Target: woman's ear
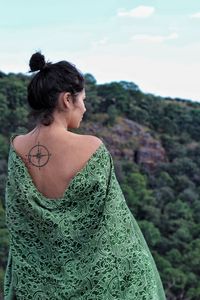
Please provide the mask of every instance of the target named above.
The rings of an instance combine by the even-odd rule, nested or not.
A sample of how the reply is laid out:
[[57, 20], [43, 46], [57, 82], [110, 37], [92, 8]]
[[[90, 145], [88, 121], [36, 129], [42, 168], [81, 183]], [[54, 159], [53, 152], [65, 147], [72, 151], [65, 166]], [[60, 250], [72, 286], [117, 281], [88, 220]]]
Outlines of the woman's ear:
[[72, 93], [66, 92], [62, 94], [63, 102], [65, 103], [63, 103], [66, 108], [70, 108], [72, 103], [72, 98], [71, 94]]

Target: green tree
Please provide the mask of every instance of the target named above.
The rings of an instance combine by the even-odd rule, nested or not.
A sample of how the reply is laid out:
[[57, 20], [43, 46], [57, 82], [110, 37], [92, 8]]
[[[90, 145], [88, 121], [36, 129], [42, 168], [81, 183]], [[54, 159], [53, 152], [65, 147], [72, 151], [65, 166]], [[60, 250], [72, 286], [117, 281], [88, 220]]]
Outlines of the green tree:
[[161, 239], [161, 235], [159, 229], [151, 222], [144, 220], [138, 222], [141, 229], [147, 242], [150, 247], [154, 247], [155, 246], [159, 243]]

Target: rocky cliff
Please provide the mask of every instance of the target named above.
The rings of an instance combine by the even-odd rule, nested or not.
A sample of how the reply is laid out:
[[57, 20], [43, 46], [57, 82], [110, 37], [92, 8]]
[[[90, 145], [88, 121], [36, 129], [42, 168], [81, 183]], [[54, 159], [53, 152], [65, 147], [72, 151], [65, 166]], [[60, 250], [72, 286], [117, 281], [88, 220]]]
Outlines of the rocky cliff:
[[116, 119], [116, 123], [112, 126], [105, 126], [101, 124], [104, 122], [98, 122], [99, 115], [96, 122], [90, 121], [85, 122], [82, 126], [82, 131], [86, 134], [90, 134], [95, 135], [101, 138], [104, 142], [113, 156], [117, 159], [123, 159], [135, 162], [140, 165], [143, 164], [147, 168], [151, 170], [155, 168], [158, 163], [167, 161], [166, 153], [159, 140], [154, 137], [149, 129], [131, 120], [125, 118], [119, 117]]

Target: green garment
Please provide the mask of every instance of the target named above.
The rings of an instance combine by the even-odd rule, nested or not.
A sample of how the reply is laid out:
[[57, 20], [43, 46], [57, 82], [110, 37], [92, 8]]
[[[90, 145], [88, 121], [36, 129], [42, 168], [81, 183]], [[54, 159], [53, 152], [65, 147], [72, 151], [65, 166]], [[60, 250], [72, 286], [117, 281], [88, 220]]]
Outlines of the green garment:
[[24, 300], [34, 299], [41, 300], [124, 300], [166, 300], [161, 280], [153, 258], [141, 231], [136, 221], [128, 207], [121, 189], [116, 177], [112, 156], [103, 142], [92, 155], [83, 168], [71, 181], [62, 198], [52, 199], [46, 197], [40, 193], [34, 184], [27, 168], [23, 161], [12, 146], [12, 140], [17, 134], [13, 134], [10, 140], [10, 148], [8, 160], [8, 175], [6, 185], [6, 218], [10, 236], [10, 247], [4, 285], [5, 300], [15, 299]]

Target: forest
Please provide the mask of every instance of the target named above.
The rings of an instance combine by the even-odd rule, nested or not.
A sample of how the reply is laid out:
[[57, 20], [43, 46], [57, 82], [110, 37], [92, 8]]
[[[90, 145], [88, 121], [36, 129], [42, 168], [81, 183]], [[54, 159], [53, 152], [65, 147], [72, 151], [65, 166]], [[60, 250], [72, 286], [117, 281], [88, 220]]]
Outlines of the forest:
[[[143, 93], [134, 82], [123, 81], [98, 84], [93, 74], [86, 73], [85, 77], [86, 99], [85, 103], [87, 111], [79, 128], [71, 131], [83, 134], [94, 134], [103, 140], [113, 157], [117, 177], [126, 199], [127, 204], [138, 223], [141, 229], [157, 265], [168, 300], [200, 300], [200, 158], [200, 103], [178, 98], [170, 98], [154, 96], [153, 94]], [[26, 96], [28, 83], [30, 79], [29, 75], [0, 72], [0, 201], [0, 241], [0, 285], [2, 290], [8, 251], [9, 241], [5, 218], [5, 189], [7, 174], [7, 164], [9, 149], [9, 140], [12, 133], [24, 134], [34, 128], [34, 120], [28, 118], [28, 106]], [[0, 299], [4, 299], [2, 293]]]

